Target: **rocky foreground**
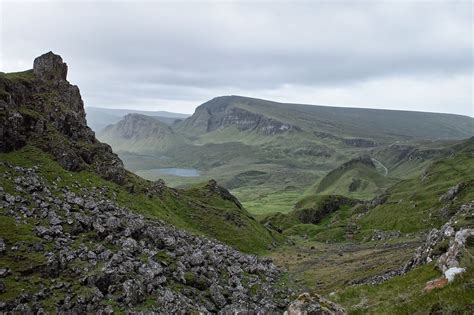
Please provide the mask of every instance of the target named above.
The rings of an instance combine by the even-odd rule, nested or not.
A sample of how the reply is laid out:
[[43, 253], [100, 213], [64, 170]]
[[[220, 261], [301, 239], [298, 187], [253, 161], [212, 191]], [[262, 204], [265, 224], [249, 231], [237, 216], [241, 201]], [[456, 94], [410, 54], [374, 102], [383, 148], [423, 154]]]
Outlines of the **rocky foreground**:
[[0, 187], [0, 208], [3, 213], [13, 218], [18, 225], [34, 223], [32, 231], [39, 239], [12, 243], [7, 239], [0, 239], [0, 257], [15, 257], [17, 252], [30, 251], [44, 257], [44, 262], [30, 270], [15, 272], [15, 266], [0, 269], [0, 289], [2, 293], [9, 291], [8, 283], [24, 281], [23, 277], [30, 274], [37, 274], [44, 279], [52, 279], [51, 286], [41, 285], [37, 292], [20, 294], [10, 302], [0, 302], [0, 312], [42, 313], [52, 297], [61, 296], [53, 305], [54, 312], [80, 313], [147, 310], [162, 313], [208, 313], [212, 312], [245, 314], [249, 312], [268, 313], [282, 313], [290, 307], [290, 314], [295, 314], [304, 308], [321, 314], [340, 313], [344, 311], [326, 300], [322, 306], [322, 299], [305, 295], [290, 305], [295, 295], [283, 285], [279, 285], [281, 274], [269, 259], [243, 254], [217, 241], [195, 236], [159, 221], [145, 218], [117, 205], [107, 188], [98, 187], [86, 188], [77, 183], [70, 187], [60, 187], [61, 178], [50, 181], [39, 175], [37, 169], [17, 167], [3, 163], [10, 170], [2, 176], [14, 184], [15, 193], [8, 193]]

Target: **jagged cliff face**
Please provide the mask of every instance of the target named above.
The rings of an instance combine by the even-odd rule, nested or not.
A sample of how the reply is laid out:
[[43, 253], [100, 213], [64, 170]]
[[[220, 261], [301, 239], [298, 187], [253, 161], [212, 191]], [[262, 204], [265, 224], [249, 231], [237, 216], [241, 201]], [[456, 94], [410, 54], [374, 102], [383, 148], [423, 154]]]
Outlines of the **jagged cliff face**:
[[0, 152], [6, 152], [20, 148], [29, 143], [34, 144], [52, 155], [66, 169], [76, 171], [90, 166], [105, 178], [120, 182], [124, 180], [125, 173], [121, 160], [114, 154], [109, 146], [96, 140], [94, 133], [87, 125], [83, 102], [78, 87], [69, 83], [67, 79], [67, 65], [63, 62], [61, 57], [50, 52], [35, 59], [33, 69], [25, 72], [0, 75]]
[[237, 127], [241, 131], [252, 130], [264, 135], [275, 135], [290, 131], [301, 131], [299, 127], [291, 125], [261, 114], [257, 113], [238, 107], [238, 98], [234, 97], [219, 97], [205, 103], [198, 107], [192, 117], [185, 120], [180, 126], [186, 130], [195, 130], [202, 133], [209, 132], [233, 126]]

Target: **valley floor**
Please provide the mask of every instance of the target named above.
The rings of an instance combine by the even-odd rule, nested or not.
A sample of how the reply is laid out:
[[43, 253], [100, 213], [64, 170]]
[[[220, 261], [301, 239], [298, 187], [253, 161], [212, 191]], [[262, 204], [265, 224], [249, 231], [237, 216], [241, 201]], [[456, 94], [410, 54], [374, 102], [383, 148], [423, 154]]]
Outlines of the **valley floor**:
[[389, 242], [377, 241], [365, 243], [324, 243], [311, 240], [297, 240], [294, 245], [282, 246], [270, 254], [277, 265], [288, 272], [289, 277], [288, 281], [293, 284], [303, 286], [305, 290], [315, 291], [325, 295], [335, 291], [339, 288], [362, 281], [367, 278], [379, 275], [392, 270], [396, 270], [411, 258], [415, 250], [421, 243], [420, 238], [394, 240]]
[[474, 248], [468, 247], [461, 261], [462, 266], [467, 267], [467, 272], [459, 276], [445, 287], [428, 292], [425, 288], [427, 282], [442, 276], [433, 263], [422, 265], [401, 276], [396, 276], [385, 281], [374, 281], [372, 277], [382, 275], [387, 272], [397, 270], [411, 258], [415, 250], [422, 242], [422, 237], [414, 237], [410, 239], [401, 239], [389, 241], [375, 241], [364, 243], [324, 243], [301, 239], [296, 240], [294, 244], [281, 247], [269, 254], [277, 265], [287, 272], [287, 285], [305, 289], [309, 292], [318, 292], [333, 301], [343, 306], [349, 314], [472, 314], [474, 310], [474, 273], [472, 268], [474, 261]]

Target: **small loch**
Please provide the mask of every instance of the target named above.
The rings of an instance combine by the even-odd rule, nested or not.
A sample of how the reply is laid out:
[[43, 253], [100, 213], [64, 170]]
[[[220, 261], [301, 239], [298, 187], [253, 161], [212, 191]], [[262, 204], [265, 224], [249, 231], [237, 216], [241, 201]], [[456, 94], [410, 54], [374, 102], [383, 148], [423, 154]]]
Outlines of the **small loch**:
[[154, 169], [146, 170], [146, 173], [150, 176], [157, 177], [161, 175], [169, 175], [181, 177], [196, 177], [200, 176], [200, 172], [196, 169], [190, 168], [158, 168]]

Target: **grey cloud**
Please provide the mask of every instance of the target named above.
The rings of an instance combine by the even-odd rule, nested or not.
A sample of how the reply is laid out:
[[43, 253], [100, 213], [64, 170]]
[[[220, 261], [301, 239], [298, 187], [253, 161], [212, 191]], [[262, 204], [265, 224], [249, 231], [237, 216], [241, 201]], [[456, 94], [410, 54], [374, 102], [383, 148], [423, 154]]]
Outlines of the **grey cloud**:
[[223, 3], [121, 2], [101, 1], [81, 3], [51, 2], [28, 3], [11, 1], [2, 3], [1, 54], [4, 67], [11, 68], [20, 61], [30, 62], [34, 56], [49, 50], [62, 54], [71, 67], [71, 80], [80, 85], [85, 97], [104, 104], [133, 104], [145, 99], [200, 101], [212, 92], [239, 91], [253, 95], [267, 94], [268, 89], [277, 91], [288, 85], [318, 89], [331, 87], [344, 88], [363, 81], [384, 80], [391, 77], [424, 78], [428, 76], [432, 78], [462, 75], [472, 78], [472, 4], [468, 2], [389, 2], [380, 4], [363, 2], [331, 3], [327, 2], [249, 3]]

